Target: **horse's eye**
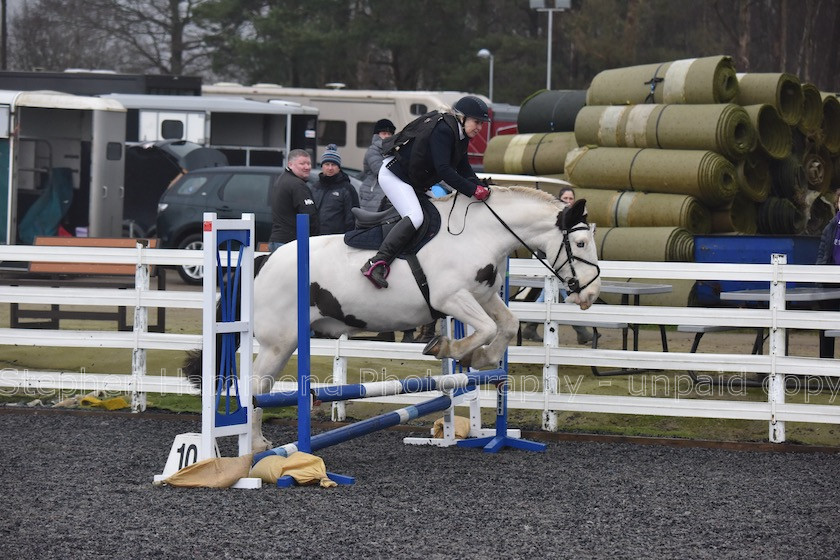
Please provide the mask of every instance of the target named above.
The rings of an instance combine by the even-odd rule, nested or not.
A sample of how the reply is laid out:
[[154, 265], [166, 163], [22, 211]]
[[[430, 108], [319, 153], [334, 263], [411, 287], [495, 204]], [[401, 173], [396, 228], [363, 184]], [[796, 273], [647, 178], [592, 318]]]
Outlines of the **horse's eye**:
[[576, 244], [578, 248], [583, 248], [585, 246], [585, 242], [581, 241], [580, 241], [576, 243]]

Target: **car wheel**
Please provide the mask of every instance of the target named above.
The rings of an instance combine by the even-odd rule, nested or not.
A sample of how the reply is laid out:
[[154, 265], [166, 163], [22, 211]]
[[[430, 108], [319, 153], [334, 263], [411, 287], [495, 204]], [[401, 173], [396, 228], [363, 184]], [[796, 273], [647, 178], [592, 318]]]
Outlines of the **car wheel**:
[[[203, 284], [203, 266], [191, 266], [183, 265], [177, 267], [178, 273], [185, 283], [195, 285]], [[179, 249], [183, 249], [203, 251], [203, 234], [191, 234], [184, 238], [179, 245]]]

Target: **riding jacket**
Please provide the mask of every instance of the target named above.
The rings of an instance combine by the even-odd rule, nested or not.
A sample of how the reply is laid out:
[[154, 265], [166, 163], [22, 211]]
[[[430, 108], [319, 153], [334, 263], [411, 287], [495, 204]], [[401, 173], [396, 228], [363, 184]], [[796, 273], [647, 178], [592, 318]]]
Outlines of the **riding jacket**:
[[[434, 127], [429, 136], [419, 136], [413, 141], [401, 147], [388, 168], [400, 179], [420, 192], [424, 192], [437, 183], [444, 181], [451, 187], [468, 196], [473, 196], [479, 181], [469, 162], [467, 152], [469, 141], [455, 117], [449, 114], [444, 114]], [[417, 151], [422, 155], [419, 161], [412, 160], [412, 154]], [[411, 176], [408, 172], [411, 167]]]

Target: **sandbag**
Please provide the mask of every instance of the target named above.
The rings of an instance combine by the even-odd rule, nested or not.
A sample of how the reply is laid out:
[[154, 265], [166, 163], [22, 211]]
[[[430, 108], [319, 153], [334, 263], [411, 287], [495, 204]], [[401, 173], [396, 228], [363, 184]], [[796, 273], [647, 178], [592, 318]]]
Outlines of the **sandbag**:
[[741, 160], [756, 146], [756, 133], [749, 115], [740, 107], [734, 104], [678, 105], [643, 104], [627, 106], [587, 106], [579, 111], [575, 124], [575, 136], [578, 144], [582, 146], [591, 144], [607, 147], [625, 147], [708, 150], [716, 152], [732, 160]]
[[651, 103], [705, 104], [712, 103], [727, 103], [735, 99], [738, 92], [738, 84], [732, 59], [727, 56], [712, 56], [703, 58], [689, 59], [606, 70], [599, 73], [594, 77], [587, 92], [586, 105], [613, 105]]
[[495, 136], [489, 141], [483, 159], [485, 172], [492, 173], [547, 175], [563, 173], [566, 154], [577, 147], [574, 132], [524, 134]]
[[570, 132], [574, 130], [576, 114], [586, 105], [586, 90], [548, 90], [544, 89], [536, 92], [524, 100], [521, 104], [517, 119], [517, 129], [519, 133]]
[[593, 148], [583, 147], [568, 153], [565, 164], [565, 172], [571, 182], [580, 187], [692, 195], [710, 206], [722, 206], [734, 197], [738, 187], [733, 164], [720, 155], [710, 151], [621, 148]]
[[770, 104], [778, 111], [779, 115], [786, 124], [794, 126], [799, 122], [802, 117], [803, 104], [804, 100], [800, 81], [796, 76], [786, 73], [754, 73], [742, 74], [737, 74], [739, 91], [736, 102], [741, 105]]
[[709, 233], [711, 229], [711, 222], [709, 210], [692, 196], [675, 194], [644, 193], [638, 192], [575, 188], [576, 199], [583, 199], [587, 200], [588, 221], [600, 227], [682, 227], [695, 234]]

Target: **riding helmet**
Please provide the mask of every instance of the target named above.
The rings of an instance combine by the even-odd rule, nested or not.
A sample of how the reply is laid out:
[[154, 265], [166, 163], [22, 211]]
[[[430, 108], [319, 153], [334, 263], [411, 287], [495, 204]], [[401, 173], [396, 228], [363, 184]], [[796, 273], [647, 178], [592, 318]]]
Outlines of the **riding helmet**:
[[466, 117], [471, 117], [482, 122], [489, 122], [490, 119], [488, 106], [483, 100], [475, 96], [466, 96], [455, 102], [454, 109], [461, 113]]

